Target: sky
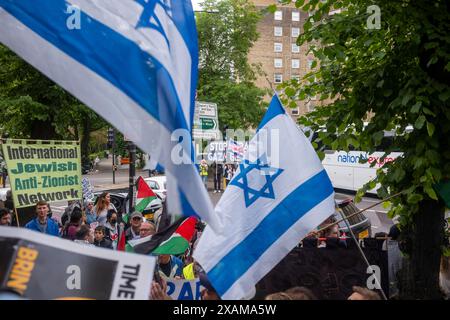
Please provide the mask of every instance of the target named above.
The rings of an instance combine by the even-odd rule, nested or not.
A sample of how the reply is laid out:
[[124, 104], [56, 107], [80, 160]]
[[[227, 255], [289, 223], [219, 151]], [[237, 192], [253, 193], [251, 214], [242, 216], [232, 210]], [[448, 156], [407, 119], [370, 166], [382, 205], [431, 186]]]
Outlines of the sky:
[[193, 8], [195, 12], [195, 10], [199, 10], [201, 9], [199, 5], [200, 2], [201, 4], [202, 0], [192, 0]]

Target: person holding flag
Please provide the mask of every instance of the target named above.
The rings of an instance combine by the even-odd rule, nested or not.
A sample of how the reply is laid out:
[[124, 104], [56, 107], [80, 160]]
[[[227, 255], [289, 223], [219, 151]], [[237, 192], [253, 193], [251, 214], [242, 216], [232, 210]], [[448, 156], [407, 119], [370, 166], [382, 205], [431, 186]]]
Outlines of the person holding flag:
[[[310, 142], [285, 111], [277, 95], [274, 95], [267, 111], [250, 143], [244, 158], [231, 182], [216, 206], [215, 211], [222, 219], [223, 226], [228, 233], [218, 233], [209, 226], [205, 228], [193, 255], [206, 272], [207, 277], [218, 294], [223, 299], [241, 299], [254, 290], [255, 284], [269, 272], [280, 261], [313, 229], [334, 212], [334, 191], [330, 180]], [[289, 140], [289, 148], [280, 144]]]

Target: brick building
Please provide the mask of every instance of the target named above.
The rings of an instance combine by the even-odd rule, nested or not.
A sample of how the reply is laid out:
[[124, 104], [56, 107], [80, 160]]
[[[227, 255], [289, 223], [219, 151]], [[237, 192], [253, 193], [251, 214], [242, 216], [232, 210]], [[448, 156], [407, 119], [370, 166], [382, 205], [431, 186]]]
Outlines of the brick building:
[[[313, 55], [307, 55], [307, 46], [303, 45], [299, 47], [296, 44], [297, 36], [303, 31], [302, 27], [308, 17], [308, 13], [299, 11], [293, 4], [289, 5], [279, 5], [276, 13], [269, 13], [265, 14], [259, 23], [257, 29], [259, 33], [259, 38], [250, 51], [249, 58], [249, 63], [260, 63], [266, 76], [259, 76], [255, 83], [260, 88], [270, 88], [270, 82], [274, 88], [281, 82], [295, 78], [300, 78], [310, 71], [310, 67], [313, 60]], [[298, 109], [292, 109], [288, 108], [291, 115], [295, 120], [300, 115], [312, 110], [320, 102], [313, 97], [308, 101], [302, 101], [298, 103]], [[261, 10], [272, 4], [278, 3], [278, 1], [272, 0], [252, 0], [256, 7]]]

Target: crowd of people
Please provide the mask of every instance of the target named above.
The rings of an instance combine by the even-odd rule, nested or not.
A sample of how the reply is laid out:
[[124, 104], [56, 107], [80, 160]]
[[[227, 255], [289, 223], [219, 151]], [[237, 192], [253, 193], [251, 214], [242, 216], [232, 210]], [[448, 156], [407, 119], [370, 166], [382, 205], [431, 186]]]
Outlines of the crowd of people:
[[224, 164], [216, 162], [212, 163], [210, 167], [206, 160], [202, 159], [198, 167], [200, 176], [205, 187], [208, 191], [208, 177], [211, 176], [213, 177], [213, 181], [214, 187], [213, 193], [222, 193], [229, 184], [233, 177], [237, 169], [237, 165], [232, 163]]
[[[137, 211], [133, 212], [125, 217], [111, 202], [110, 194], [104, 191], [94, 202], [87, 200], [82, 203], [78, 201], [70, 201], [59, 221], [50, 215], [50, 205], [44, 201], [37, 202], [35, 206], [35, 217], [25, 224], [25, 228], [48, 235], [58, 237], [87, 246], [94, 246], [110, 250], [126, 250], [119, 247], [119, 240], [123, 235], [126, 243], [135, 240], [150, 236], [157, 232], [157, 225], [151, 220], [145, 219], [141, 213]], [[204, 224], [199, 220], [188, 250], [182, 255], [161, 254], [157, 258], [154, 280], [151, 286], [151, 299], [172, 299], [167, 294], [167, 281], [171, 279], [183, 279], [192, 280], [198, 277], [202, 286], [201, 296], [203, 300], [216, 300], [220, 298], [199, 264], [193, 259], [192, 254], [204, 228]], [[346, 236], [341, 233], [337, 224], [329, 225], [336, 221], [332, 218], [328, 218], [318, 228], [321, 232], [313, 231], [298, 244], [304, 246], [310, 240], [314, 240], [314, 246], [322, 247], [328, 245], [330, 238], [339, 241], [349, 241]], [[315, 296], [308, 288], [300, 287], [295, 287], [285, 291], [273, 293], [267, 296], [266, 300], [317, 300]], [[347, 299], [352, 300], [379, 300], [380, 296], [377, 292], [359, 287], [353, 287], [353, 292]], [[13, 221], [9, 203], [0, 203], [0, 226], [11, 226]], [[443, 273], [448, 275], [449, 264], [447, 258], [442, 265]], [[389, 234], [381, 235], [386, 238], [395, 238], [395, 225]], [[448, 276], [440, 279], [443, 284], [449, 283]]]

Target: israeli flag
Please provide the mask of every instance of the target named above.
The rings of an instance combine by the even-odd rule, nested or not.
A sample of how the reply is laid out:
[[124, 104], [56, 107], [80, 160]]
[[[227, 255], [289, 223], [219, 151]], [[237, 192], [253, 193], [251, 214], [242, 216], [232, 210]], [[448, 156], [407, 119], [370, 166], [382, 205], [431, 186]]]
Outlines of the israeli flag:
[[223, 219], [223, 232], [217, 233], [207, 226], [194, 253], [194, 257], [205, 270], [210, 281], [222, 299], [241, 299], [254, 289], [255, 284], [262, 278], [281, 260], [310, 232], [334, 212], [334, 191], [330, 180], [311, 144], [283, 108], [279, 99], [275, 94], [255, 136], [250, 142], [248, 150], [233, 179], [215, 208], [216, 213]]
[[191, 137], [198, 63], [197, 35], [191, 0], [0, 0], [0, 41], [103, 117], [164, 167], [168, 176], [168, 197], [169, 205], [174, 213], [189, 215], [195, 213], [214, 227], [218, 223], [214, 217], [212, 205], [193, 164], [194, 154]]

